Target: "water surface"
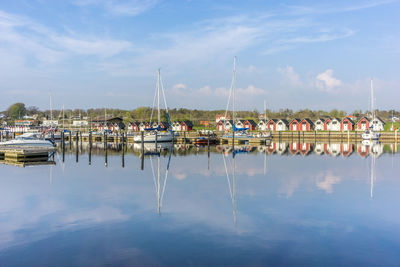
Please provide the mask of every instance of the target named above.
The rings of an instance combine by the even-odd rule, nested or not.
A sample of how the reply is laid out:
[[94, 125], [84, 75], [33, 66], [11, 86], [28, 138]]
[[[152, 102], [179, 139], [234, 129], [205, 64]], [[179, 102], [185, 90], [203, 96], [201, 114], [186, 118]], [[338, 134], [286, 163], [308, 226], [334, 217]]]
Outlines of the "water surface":
[[262, 147], [237, 147], [234, 159], [230, 147], [211, 147], [209, 154], [207, 148], [175, 146], [172, 152], [165, 150], [159, 156], [146, 149], [143, 169], [139, 150], [129, 147], [127, 151], [109, 149], [106, 154], [100, 143], [89, 152], [87, 145], [78, 146], [78, 157], [74, 143], [63, 155], [61, 151], [54, 156], [55, 165], [21, 168], [0, 164], [0, 266], [92, 266], [97, 265], [199, 266], [331, 265], [364, 266], [396, 266], [400, 260], [400, 214], [397, 207], [400, 202], [399, 155], [395, 146], [369, 146], [338, 144], [273, 144]]

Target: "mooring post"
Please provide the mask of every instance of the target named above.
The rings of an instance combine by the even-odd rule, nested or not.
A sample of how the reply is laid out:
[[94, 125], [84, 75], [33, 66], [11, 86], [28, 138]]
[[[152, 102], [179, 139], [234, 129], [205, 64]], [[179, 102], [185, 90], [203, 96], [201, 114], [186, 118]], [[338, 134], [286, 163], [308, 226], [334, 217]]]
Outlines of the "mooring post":
[[[124, 142], [122, 139], [122, 168], [126, 167], [125, 166], [124, 153], [125, 153], [124, 148]], [[123, 133], [122, 136], [123, 138]]]
[[330, 131], [328, 131], [328, 142], [330, 145]]
[[157, 152], [158, 150], [158, 133], [159, 132], [155, 131], [155, 148]]
[[305, 132], [303, 130], [303, 144], [304, 142], [304, 138]]
[[233, 154], [232, 152], [233, 156], [233, 158], [235, 154], [234, 150], [235, 146], [235, 132], [233, 129], [232, 140], [232, 150]]
[[141, 170], [144, 170], [144, 133], [142, 130], [141, 135]]
[[70, 149], [72, 149], [72, 131], [69, 131], [69, 139]]
[[91, 160], [92, 152], [92, 148], [90, 144], [89, 147], [89, 165], [91, 165]]

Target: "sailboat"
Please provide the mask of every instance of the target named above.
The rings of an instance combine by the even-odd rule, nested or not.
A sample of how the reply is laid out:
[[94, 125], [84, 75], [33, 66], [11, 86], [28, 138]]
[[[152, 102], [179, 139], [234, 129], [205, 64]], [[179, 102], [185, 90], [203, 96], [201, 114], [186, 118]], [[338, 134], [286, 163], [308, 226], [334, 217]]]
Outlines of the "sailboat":
[[227, 118], [227, 115], [229, 107], [231, 95], [232, 95], [232, 129], [233, 133], [232, 135], [228, 134], [223, 136], [223, 137], [228, 138], [232, 138], [232, 137], [240, 139], [245, 139], [254, 138], [254, 136], [249, 134], [246, 131], [250, 129], [245, 127], [241, 128], [236, 127], [236, 123], [235, 108], [235, 101], [236, 81], [236, 57], [234, 57], [233, 75], [232, 80], [229, 97], [228, 98], [227, 107], [225, 113], [225, 118]]
[[375, 131], [373, 127], [373, 123], [375, 119], [374, 100], [373, 86], [373, 82], [371, 78], [371, 108], [372, 118], [370, 127], [361, 135], [363, 140], [371, 140], [369, 141], [375, 140], [379, 140], [380, 134], [380, 133]]
[[[145, 129], [148, 132], [144, 136], [144, 143], [169, 142], [173, 142], [173, 134], [166, 101], [165, 94], [160, 73], [160, 69], [158, 69], [158, 78], [157, 83], [156, 92], [153, 103], [153, 108], [150, 121], [151, 123], [156, 97], [157, 99], [157, 114], [158, 120], [157, 127]], [[169, 132], [167, 132], [167, 129], [162, 127], [161, 124], [160, 101], [160, 93], [162, 93], [168, 121], [169, 128]], [[138, 143], [142, 141], [141, 135], [134, 137], [134, 143]]]

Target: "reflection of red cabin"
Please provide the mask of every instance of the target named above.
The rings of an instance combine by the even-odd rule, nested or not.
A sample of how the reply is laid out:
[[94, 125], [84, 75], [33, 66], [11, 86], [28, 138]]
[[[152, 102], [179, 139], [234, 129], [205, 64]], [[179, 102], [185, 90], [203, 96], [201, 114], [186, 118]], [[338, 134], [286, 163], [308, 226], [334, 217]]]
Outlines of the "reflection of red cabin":
[[300, 148], [300, 144], [298, 143], [291, 143], [290, 145], [290, 149], [289, 149], [291, 154], [295, 155], [299, 153]]
[[363, 145], [359, 145], [357, 149], [358, 154], [362, 157], [365, 158], [369, 155], [369, 150], [367, 146]]
[[270, 144], [267, 148], [268, 152], [270, 153], [268, 154], [272, 154], [276, 152], [276, 146], [277, 146], [276, 142], [274, 142]]
[[357, 129], [360, 130], [365, 130], [369, 129], [370, 125], [370, 120], [368, 118], [364, 117], [360, 119], [357, 124]]
[[246, 120], [244, 121], [243, 122], [243, 127], [246, 128], [247, 128], [252, 131], [256, 129], [257, 124], [252, 120]]
[[328, 125], [331, 121], [331, 118], [327, 118], [324, 123], [324, 130], [327, 131], [328, 129]]
[[305, 156], [306, 155], [310, 154], [312, 149], [312, 147], [310, 143], [301, 143], [299, 147], [300, 147], [300, 153]]
[[276, 126], [277, 120], [275, 119], [270, 119], [267, 124], [267, 128], [272, 131], [276, 131]]
[[353, 152], [353, 144], [341, 144], [340, 151], [343, 156], [346, 157], [350, 156]]
[[289, 127], [290, 131], [300, 131], [300, 124], [301, 120], [299, 119], [294, 119], [290, 122]]
[[345, 118], [341, 121], [340, 126], [341, 131], [353, 131], [354, 129], [355, 123], [349, 118], [347, 117]]
[[330, 155], [331, 154], [329, 148], [329, 144], [325, 143], [324, 146], [324, 152], [326, 155]]
[[314, 126], [313, 122], [309, 119], [303, 119], [300, 124], [300, 129], [298, 130], [303, 131], [311, 131], [314, 127]]

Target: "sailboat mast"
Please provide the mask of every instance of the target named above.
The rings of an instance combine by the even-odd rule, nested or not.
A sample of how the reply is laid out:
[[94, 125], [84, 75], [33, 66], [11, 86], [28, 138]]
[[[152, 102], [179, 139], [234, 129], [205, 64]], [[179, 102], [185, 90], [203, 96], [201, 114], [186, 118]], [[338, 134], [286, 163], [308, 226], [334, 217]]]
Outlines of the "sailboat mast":
[[232, 118], [233, 120], [233, 124], [235, 124], [235, 98], [236, 76], [236, 55], [234, 58], [233, 78], [232, 88], [233, 96], [232, 94], [233, 98], [233, 103], [232, 107], [233, 105], [232, 111], [233, 109], [233, 114]]
[[266, 102], [264, 99], [264, 118], [266, 124]]
[[64, 113], [64, 105], [63, 103], [62, 114], [62, 127], [64, 131], [64, 116], [65, 118]]
[[371, 78], [371, 109], [372, 117], [374, 120], [375, 116], [374, 103], [374, 98], [373, 85], [373, 81]]
[[157, 92], [157, 102], [158, 118], [158, 125], [160, 125], [160, 82], [161, 84], [160, 75], [160, 69], [158, 69], [158, 75]]
[[50, 120], [53, 121], [52, 106], [52, 98], [50, 93], [49, 95], [50, 109]]

